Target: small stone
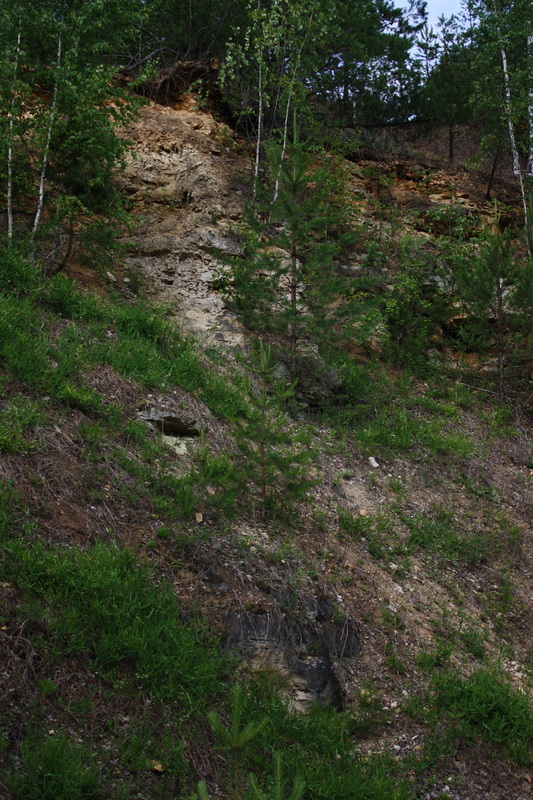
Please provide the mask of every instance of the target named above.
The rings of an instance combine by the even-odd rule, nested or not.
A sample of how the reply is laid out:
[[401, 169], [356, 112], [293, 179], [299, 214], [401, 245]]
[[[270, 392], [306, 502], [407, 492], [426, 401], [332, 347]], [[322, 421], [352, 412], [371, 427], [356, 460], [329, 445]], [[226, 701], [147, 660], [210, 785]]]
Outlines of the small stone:
[[370, 466], [373, 468], [379, 468], [379, 464], [378, 463], [374, 457], [369, 457], [368, 461], [369, 461]]
[[117, 280], [114, 274], [109, 271], [106, 271], [106, 275], [109, 280], [113, 282], [117, 282], [115, 281]]

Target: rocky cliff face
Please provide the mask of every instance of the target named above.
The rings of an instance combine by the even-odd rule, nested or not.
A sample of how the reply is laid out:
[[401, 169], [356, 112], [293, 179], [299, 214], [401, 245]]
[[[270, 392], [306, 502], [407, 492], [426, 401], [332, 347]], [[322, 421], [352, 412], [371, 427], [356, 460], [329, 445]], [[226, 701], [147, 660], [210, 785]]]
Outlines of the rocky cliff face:
[[[120, 179], [124, 188], [134, 202], [139, 224], [132, 240], [133, 250], [128, 265], [141, 276], [149, 295], [169, 305], [180, 324], [203, 339], [234, 345], [243, 343], [243, 331], [234, 316], [225, 308], [220, 295], [212, 286], [220, 266], [213, 253], [217, 249], [229, 253], [237, 252], [238, 245], [231, 228], [240, 218], [247, 198], [250, 158], [229, 128], [216, 120], [208, 111], [197, 108], [193, 95], [186, 95], [169, 105], [148, 104], [123, 134], [133, 143], [127, 166]], [[354, 223], [361, 226], [363, 234], [350, 263], [339, 265], [345, 274], [357, 276], [376, 240], [410, 233], [431, 243], [432, 236], [447, 232], [453, 222], [473, 231], [494, 221], [494, 204], [486, 198], [488, 174], [461, 166], [448, 173], [428, 150], [428, 142], [422, 142], [418, 158], [379, 153], [362, 147], [352, 159], [345, 162]], [[492, 194], [512, 206], [518, 204], [517, 189], [502, 176], [492, 182]], [[500, 217], [500, 224], [512, 225], [520, 222], [518, 209]], [[392, 256], [389, 266], [393, 271], [396, 265]], [[385, 278], [391, 270], [385, 267], [382, 271]]]
[[224, 309], [220, 296], [211, 287], [218, 266], [213, 254], [215, 248], [232, 253], [238, 247], [231, 233], [231, 225], [240, 218], [245, 200], [244, 178], [249, 167], [248, 159], [238, 149], [228, 130], [209, 114], [189, 108], [170, 108], [152, 104], [142, 109], [139, 119], [125, 131], [125, 136], [135, 144], [122, 179], [124, 190], [134, 199], [140, 222], [133, 240], [134, 251], [129, 265], [141, 274], [151, 296], [171, 305], [180, 323], [201, 337], [231, 342], [239, 341], [241, 334], [233, 315]]

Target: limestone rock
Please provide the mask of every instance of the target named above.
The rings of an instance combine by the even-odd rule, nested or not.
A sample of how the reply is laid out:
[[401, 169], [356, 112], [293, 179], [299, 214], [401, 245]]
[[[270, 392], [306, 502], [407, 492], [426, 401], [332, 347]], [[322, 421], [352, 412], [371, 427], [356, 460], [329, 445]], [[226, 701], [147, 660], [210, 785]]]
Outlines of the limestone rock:
[[138, 412], [139, 419], [149, 425], [152, 429], [160, 431], [166, 436], [181, 437], [192, 437], [199, 436], [201, 432], [201, 427], [196, 420], [184, 416], [178, 415], [170, 409], [154, 407], [150, 407]]

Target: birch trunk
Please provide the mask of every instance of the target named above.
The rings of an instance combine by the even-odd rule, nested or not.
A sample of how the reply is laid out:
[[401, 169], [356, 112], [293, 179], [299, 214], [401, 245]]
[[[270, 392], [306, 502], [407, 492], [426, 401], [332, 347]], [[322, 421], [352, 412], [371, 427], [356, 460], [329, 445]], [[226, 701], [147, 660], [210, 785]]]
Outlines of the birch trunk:
[[296, 80], [297, 72], [301, 59], [303, 49], [313, 21], [314, 13], [314, 9], [310, 16], [305, 33], [301, 42], [297, 57], [294, 66], [292, 77], [289, 86], [287, 103], [284, 124], [284, 128], [282, 150], [278, 172], [276, 177], [274, 194], [273, 199], [273, 204], [277, 201], [279, 190], [279, 184], [282, 166], [286, 151], [288, 135], [288, 123], [290, 111], [291, 98]]
[[529, 91], [527, 112], [529, 127], [529, 141], [527, 167], [526, 172], [529, 180], [533, 182], [533, 34], [529, 34], [527, 38], [527, 50], [529, 77]]
[[13, 209], [12, 205], [13, 189], [13, 154], [14, 132], [14, 113], [15, 101], [16, 83], [18, 75], [18, 65], [20, 53], [21, 35], [21, 24], [19, 21], [19, 30], [17, 40], [17, 46], [15, 60], [13, 80], [13, 95], [11, 100], [11, 104], [9, 124], [9, 138], [7, 160], [7, 225], [8, 229], [7, 233], [9, 241], [13, 239]]
[[262, 143], [263, 123], [263, 97], [262, 74], [262, 49], [259, 55], [258, 90], [259, 94], [258, 100], [259, 102], [258, 113], [258, 124], [256, 148], [253, 187], [253, 201], [255, 202], [257, 194], [257, 188], [259, 173], [260, 155]]
[[276, 203], [279, 192], [279, 186], [282, 167], [286, 152], [288, 135], [288, 124], [290, 109], [291, 95], [293, 83], [292, 81], [287, 101], [284, 123], [283, 139], [279, 165], [275, 183], [273, 203]]
[[523, 176], [520, 164], [518, 148], [517, 146], [512, 111], [510, 82], [506, 51], [502, 46], [501, 54], [504, 82], [504, 110], [507, 120], [513, 165], [513, 172], [519, 184], [523, 207], [525, 224], [527, 246], [529, 255], [532, 254], [531, 246], [530, 223], [530, 217], [524, 182]]
[[[38, 199], [37, 208], [33, 226], [30, 238], [30, 244], [34, 244], [36, 234], [41, 221], [44, 204], [45, 182], [51, 139], [57, 108], [57, 99], [58, 93], [59, 77], [56, 76], [52, 102], [50, 112], [46, 137], [43, 153]], [[58, 45], [56, 65], [59, 70], [62, 56], [62, 38], [61, 31], [58, 35]]]

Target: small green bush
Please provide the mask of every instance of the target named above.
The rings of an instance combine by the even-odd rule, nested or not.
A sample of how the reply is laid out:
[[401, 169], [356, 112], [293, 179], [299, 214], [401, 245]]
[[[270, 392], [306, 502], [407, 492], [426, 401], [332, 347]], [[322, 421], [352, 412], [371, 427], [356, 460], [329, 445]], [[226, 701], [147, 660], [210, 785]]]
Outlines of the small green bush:
[[24, 435], [26, 430], [42, 423], [45, 418], [39, 405], [25, 397], [20, 396], [12, 399], [8, 407], [0, 411], [0, 452], [6, 452], [27, 454], [34, 451], [38, 448], [38, 443], [34, 440], [29, 439]]
[[491, 537], [476, 531], [471, 533], [459, 529], [458, 524], [454, 520], [453, 514], [437, 508], [431, 516], [418, 515], [412, 518], [403, 515], [403, 520], [410, 532], [409, 545], [436, 552], [451, 560], [472, 564], [483, 562], [489, 557], [492, 542]]
[[48, 632], [46, 644], [58, 654], [87, 653], [93, 658], [96, 667], [116, 681], [146, 689], [159, 699], [180, 698], [188, 709], [213, 696], [219, 688], [224, 662], [215, 643], [201, 624], [184, 622], [170, 586], [152, 584], [146, 569], [139, 564], [132, 553], [100, 544], [88, 551], [47, 549], [40, 545], [30, 547], [19, 539], [5, 543], [6, 568], [30, 599], [36, 600]]
[[28, 737], [21, 743], [21, 766], [11, 781], [10, 789], [15, 800], [96, 800], [103, 797], [99, 784], [98, 767], [90, 762], [93, 756], [89, 751], [78, 746], [69, 745], [67, 737], [62, 735], [55, 737], [40, 738]]
[[498, 746], [512, 758], [524, 765], [533, 764], [533, 710], [526, 695], [515, 690], [504, 676], [493, 670], [479, 669], [467, 678], [463, 679], [454, 671], [445, 672], [434, 677], [432, 703], [439, 712], [444, 712], [456, 726], [458, 734], [464, 738], [474, 740], [478, 737], [491, 744]]
[[12, 295], [18, 297], [36, 293], [42, 287], [42, 272], [39, 266], [31, 262], [20, 252], [12, 247], [0, 247], [0, 294], [7, 295]]

